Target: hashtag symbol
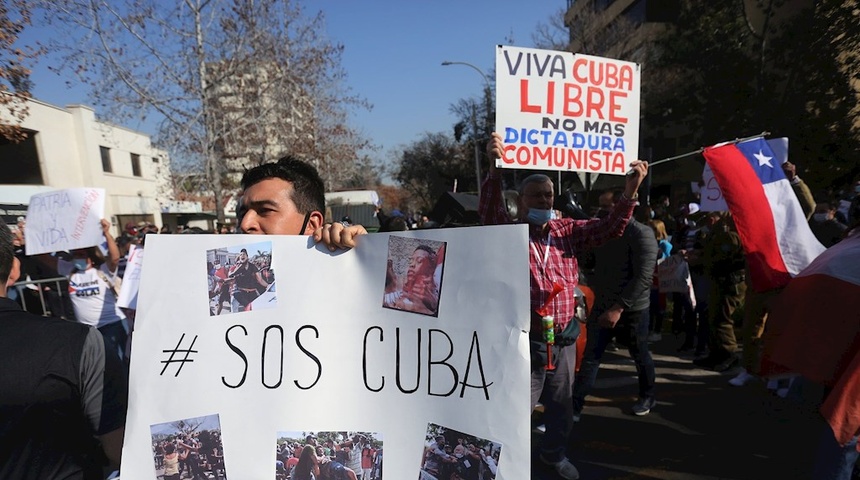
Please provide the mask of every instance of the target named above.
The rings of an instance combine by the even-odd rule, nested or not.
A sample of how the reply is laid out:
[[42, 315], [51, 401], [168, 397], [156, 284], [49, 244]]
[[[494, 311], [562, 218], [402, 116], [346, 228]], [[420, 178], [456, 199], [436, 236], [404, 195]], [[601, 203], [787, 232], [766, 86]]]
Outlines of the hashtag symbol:
[[[162, 360], [161, 362], [164, 366], [160, 375], [164, 374], [170, 364], [175, 363], [180, 363], [174, 375], [177, 378], [186, 362], [193, 362], [193, 360], [188, 357], [193, 353], [198, 353], [198, 351], [193, 349], [194, 344], [199, 336], [195, 335], [188, 349], [180, 349], [186, 335], [183, 333], [175, 348], [171, 350], [163, 350], [163, 353], [169, 353], [170, 355], [167, 360]], [[184, 353], [184, 357], [174, 359], [175, 355]]]

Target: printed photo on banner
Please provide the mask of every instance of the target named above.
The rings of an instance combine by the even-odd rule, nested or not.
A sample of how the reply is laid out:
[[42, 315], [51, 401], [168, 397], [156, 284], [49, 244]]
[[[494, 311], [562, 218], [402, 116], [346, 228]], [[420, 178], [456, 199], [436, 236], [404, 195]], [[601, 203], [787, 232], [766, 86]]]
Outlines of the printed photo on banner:
[[228, 478], [226, 473], [219, 415], [215, 414], [206, 416], [181, 419], [165, 423], [155, 424], [150, 427], [155, 474], [154, 478], [161, 480], [178, 480], [182, 478], [224, 480]]
[[496, 132], [502, 136], [505, 146], [502, 157], [496, 161], [496, 167], [507, 168], [585, 172], [624, 175], [632, 162], [638, 159], [640, 104], [640, 66], [632, 62], [566, 52], [498, 45], [496, 51]]
[[209, 301], [209, 316], [273, 308], [277, 306], [274, 272], [272, 268], [272, 242], [260, 242], [258, 243], [213, 249], [206, 252]]
[[382, 480], [383, 439], [381, 434], [372, 432], [346, 431], [283, 431], [277, 433], [275, 480], [300, 480], [304, 479], [323, 480]]
[[437, 317], [440, 299], [445, 256], [445, 242], [429, 240], [390, 236], [383, 303], [383, 307]]
[[435, 424], [430, 423], [427, 428], [419, 480], [490, 480], [496, 478], [497, 470], [502, 444]]

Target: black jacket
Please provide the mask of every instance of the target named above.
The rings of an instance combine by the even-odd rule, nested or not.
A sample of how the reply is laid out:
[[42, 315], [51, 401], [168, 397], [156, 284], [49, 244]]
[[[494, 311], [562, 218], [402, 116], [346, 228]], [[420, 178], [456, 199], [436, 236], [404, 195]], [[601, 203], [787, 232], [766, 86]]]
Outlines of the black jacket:
[[656, 265], [658, 250], [656, 236], [651, 228], [631, 218], [621, 238], [611, 240], [594, 250], [594, 271], [589, 280], [589, 285], [595, 290], [596, 298], [595, 305], [597, 309], [604, 310], [616, 303], [624, 307], [625, 311], [640, 311], [649, 308], [650, 290]]

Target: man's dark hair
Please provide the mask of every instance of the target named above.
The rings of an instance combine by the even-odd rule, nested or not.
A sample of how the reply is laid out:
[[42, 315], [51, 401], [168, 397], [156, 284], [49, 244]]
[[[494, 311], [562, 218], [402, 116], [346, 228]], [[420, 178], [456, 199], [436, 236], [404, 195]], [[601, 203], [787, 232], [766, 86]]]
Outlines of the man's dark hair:
[[5, 283], [9, 277], [13, 265], [14, 257], [14, 249], [12, 232], [8, 227], [4, 225], [0, 227], [0, 282]]
[[324, 184], [318, 172], [314, 166], [290, 155], [287, 155], [276, 162], [266, 163], [252, 168], [244, 173], [241, 182], [242, 189], [246, 190], [250, 187], [264, 180], [272, 178], [278, 178], [291, 183], [293, 187], [292, 200], [300, 214], [315, 211], [325, 213]]

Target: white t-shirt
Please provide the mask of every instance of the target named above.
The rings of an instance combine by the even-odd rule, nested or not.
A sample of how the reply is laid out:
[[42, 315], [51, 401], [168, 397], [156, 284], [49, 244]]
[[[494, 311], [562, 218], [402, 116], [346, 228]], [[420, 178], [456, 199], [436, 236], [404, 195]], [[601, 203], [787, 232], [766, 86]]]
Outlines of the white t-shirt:
[[112, 281], [116, 278], [116, 271], [111, 272], [105, 264], [101, 265], [98, 270], [94, 267], [89, 268], [84, 271], [75, 270], [73, 263], [59, 259], [58, 264], [58, 274], [69, 277], [69, 294], [71, 298], [76, 318], [79, 323], [99, 327], [123, 320], [125, 317], [116, 305], [117, 299], [99, 273], [99, 269], [105, 276]]

